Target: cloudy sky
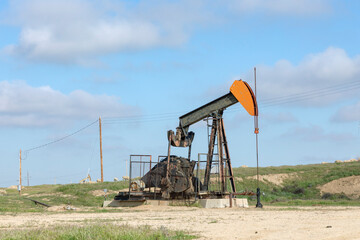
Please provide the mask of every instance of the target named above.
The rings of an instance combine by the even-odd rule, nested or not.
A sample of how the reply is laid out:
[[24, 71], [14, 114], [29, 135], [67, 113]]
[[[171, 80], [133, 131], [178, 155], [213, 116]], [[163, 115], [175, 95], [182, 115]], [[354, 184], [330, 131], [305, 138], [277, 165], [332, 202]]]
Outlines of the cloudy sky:
[[[193, 0], [175, 1], [157, 0], [151, 1], [77, 0], [4, 0], [0, 2], [0, 124], [1, 136], [0, 186], [18, 185], [19, 149], [23, 151], [23, 184], [27, 186], [27, 173], [31, 185], [76, 182], [85, 177], [89, 170], [93, 179], [100, 178], [98, 116], [102, 117], [104, 168], [105, 181], [126, 175], [126, 160], [132, 154], [152, 154], [154, 159], [167, 152], [166, 130], [177, 128], [179, 116], [227, 93], [232, 82], [241, 78], [254, 87], [253, 67], [257, 67], [258, 95], [260, 118], [260, 166], [309, 164], [360, 157], [359, 149], [360, 143], [360, 56], [359, 1], [313, 0]], [[253, 120], [238, 103], [225, 111], [224, 118], [233, 166], [256, 166]], [[190, 127], [196, 134], [193, 147], [193, 158], [207, 150], [207, 135], [205, 121]], [[186, 151], [174, 148], [174, 153], [186, 156]]]

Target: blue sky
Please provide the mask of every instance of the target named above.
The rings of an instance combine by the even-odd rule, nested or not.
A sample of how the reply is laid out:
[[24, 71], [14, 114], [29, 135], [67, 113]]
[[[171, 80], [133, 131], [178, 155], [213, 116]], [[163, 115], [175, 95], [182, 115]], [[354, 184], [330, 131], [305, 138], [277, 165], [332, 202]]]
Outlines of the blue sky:
[[[30, 151], [26, 151], [66, 136], [97, 120], [100, 115], [103, 119], [103, 147], [105, 181], [126, 175], [125, 160], [132, 154], [151, 154], [155, 159], [167, 151], [166, 130], [175, 130], [179, 116], [227, 93], [232, 82], [241, 78], [254, 87], [253, 67], [257, 67], [260, 136], [260, 166], [307, 164], [343, 160], [360, 157], [359, 151], [360, 103], [358, 95], [360, 86], [360, 30], [359, 1], [289, 0], [170, 1], [60, 0], [5, 0], [0, 2], [0, 121], [1, 137], [0, 186], [18, 185], [19, 149], [25, 150], [23, 165], [23, 182], [26, 186], [26, 175], [29, 171], [31, 185], [76, 182], [85, 177], [89, 169], [93, 179], [100, 178], [98, 127], [97, 123], [64, 140]], [[238, 103], [226, 110], [224, 118], [233, 166], [256, 166], [253, 120]], [[207, 150], [206, 123], [200, 122], [190, 128], [196, 133], [193, 148], [193, 156]], [[184, 149], [173, 149], [174, 153], [186, 156]]]

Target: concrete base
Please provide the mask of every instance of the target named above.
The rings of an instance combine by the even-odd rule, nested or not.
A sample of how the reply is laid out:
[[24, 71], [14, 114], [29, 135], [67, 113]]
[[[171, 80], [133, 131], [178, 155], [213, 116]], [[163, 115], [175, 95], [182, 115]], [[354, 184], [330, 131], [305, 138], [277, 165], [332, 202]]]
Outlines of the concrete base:
[[[228, 199], [223, 198], [221, 199], [201, 199], [199, 200], [199, 204], [204, 208], [223, 208], [230, 207], [230, 200]], [[240, 207], [245, 208], [249, 207], [247, 199], [235, 198], [233, 199], [232, 200], [232, 206], [235, 207]]]
[[164, 200], [147, 200], [146, 203], [147, 205], [158, 206], [169, 206], [170, 203], [171, 205], [170, 201]]
[[133, 200], [135, 201], [129, 200], [122, 201], [118, 200], [113, 200], [111, 201], [104, 201], [103, 206], [104, 207], [134, 207], [142, 205], [144, 205], [146, 201], [144, 200], [145, 201]]
[[249, 201], [245, 198], [234, 198], [233, 201], [233, 206], [241, 208], [247, 208], [249, 207], [248, 202]]
[[[184, 206], [184, 200], [148, 200], [144, 201], [138, 200], [126, 200], [122, 201], [118, 200], [113, 200], [111, 201], [104, 201], [103, 206], [104, 207], [134, 207], [146, 204], [148, 205], [159, 206], [170, 206], [168, 205], [177, 206]], [[230, 207], [230, 202], [228, 198], [224, 198], [222, 199], [202, 199], [198, 200], [200, 205], [204, 208], [223, 208]], [[232, 206], [234, 207], [245, 208], [249, 208], [247, 199], [243, 198], [233, 198], [232, 201]]]

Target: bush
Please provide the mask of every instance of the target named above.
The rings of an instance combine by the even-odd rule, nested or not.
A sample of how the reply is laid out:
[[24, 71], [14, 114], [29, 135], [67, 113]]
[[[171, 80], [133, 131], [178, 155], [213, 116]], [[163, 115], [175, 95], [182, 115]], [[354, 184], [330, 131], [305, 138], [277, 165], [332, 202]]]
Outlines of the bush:
[[324, 199], [331, 200], [335, 200], [339, 199], [344, 200], [350, 200], [350, 198], [343, 193], [339, 194], [324, 193], [321, 198]]
[[287, 185], [282, 188], [282, 191], [287, 192], [298, 195], [300, 194], [304, 194], [305, 193], [305, 189], [301, 187], [299, 187], [295, 184], [293, 185]]

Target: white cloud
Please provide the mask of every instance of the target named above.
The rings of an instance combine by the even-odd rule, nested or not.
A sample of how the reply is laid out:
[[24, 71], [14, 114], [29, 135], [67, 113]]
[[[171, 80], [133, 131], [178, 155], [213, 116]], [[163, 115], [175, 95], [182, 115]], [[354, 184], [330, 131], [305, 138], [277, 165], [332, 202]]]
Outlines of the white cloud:
[[332, 118], [333, 121], [338, 122], [356, 122], [360, 121], [360, 102], [357, 102], [357, 103], [353, 105], [347, 106], [341, 108], [336, 112]]
[[15, 82], [2, 81], [0, 84], [0, 126], [22, 126], [27, 127], [69, 123], [75, 120], [96, 120], [100, 115], [109, 117], [114, 115], [119, 116], [119, 112], [125, 115], [139, 114], [139, 108], [126, 105], [120, 103], [117, 97], [102, 95], [93, 95], [84, 91], [78, 90], [72, 92], [67, 95], [55, 90], [48, 86], [36, 87], [32, 87], [21, 81]]
[[267, 15], [281, 15], [294, 16], [292, 15], [303, 16], [316, 15], [329, 12], [331, 8], [328, 1], [324, 0], [231, 0], [230, 3], [231, 9], [234, 11], [239, 11], [243, 13], [263, 12]]
[[201, 0], [176, 2], [154, 1], [150, 3], [143, 1], [133, 4], [109, 0], [105, 1], [65, 0], [13, 0], [8, 15], [8, 19], [12, 19], [10, 23], [21, 27], [19, 42], [8, 46], [4, 50], [9, 54], [24, 57], [30, 60], [46, 61], [66, 63], [71, 62], [82, 62], [89, 58], [100, 56], [104, 54], [122, 51], [130, 51], [161, 46], [172, 46], [182, 44], [187, 38], [193, 24], [202, 22], [207, 17]]
[[[329, 47], [324, 51], [319, 53], [306, 55], [299, 64], [295, 65], [287, 60], [279, 60], [273, 66], [261, 65], [257, 65], [257, 81], [258, 103], [262, 109], [271, 106], [282, 104], [287, 104], [284, 106], [318, 107], [327, 106], [339, 101], [358, 98], [357, 91], [360, 87], [360, 55], [350, 57], [342, 48]], [[200, 96], [210, 100], [218, 97], [219, 92], [227, 93], [234, 80], [241, 79], [249, 83], [254, 90], [253, 81], [254, 77], [253, 69], [245, 74], [237, 76], [228, 82], [210, 87]]]
[[21, 30], [18, 42], [8, 45], [3, 49], [6, 53], [33, 61], [40, 61], [62, 63], [92, 64], [93, 60], [100, 56], [111, 53], [135, 51], [160, 47], [169, 47], [180, 46], [187, 41], [194, 29], [216, 23], [226, 23], [242, 17], [230, 11], [255, 12], [259, 10], [266, 12], [279, 15], [296, 15], [319, 14], [329, 8], [328, 4], [321, 0], [275, 0], [271, 1], [263, 0], [233, 0], [228, 2], [220, 1], [191, 0], [175, 1], [158, 0], [150, 1], [141, 0], [136, 2], [130, 1], [102, 0], [94, 0], [90, 1], [82, 0], [12, 0], [5, 16], [5, 23], [19, 26]]
[[[277, 61], [274, 66], [257, 66], [259, 101], [261, 103], [270, 103], [268, 99], [286, 96], [291, 96], [282, 100], [287, 101], [299, 99], [307, 99], [310, 101], [296, 101], [292, 104], [307, 106], [320, 106], [332, 104], [335, 100], [347, 99], [355, 96], [353, 91], [342, 91], [352, 87], [348, 85], [342, 85], [360, 80], [360, 56], [349, 57], [345, 50], [338, 48], [330, 47], [323, 52], [306, 56], [298, 65], [294, 65], [286, 60]], [[321, 91], [313, 92], [313, 90], [323, 89], [329, 87], [340, 86]], [[248, 73], [247, 79], [253, 79], [252, 73]]]

